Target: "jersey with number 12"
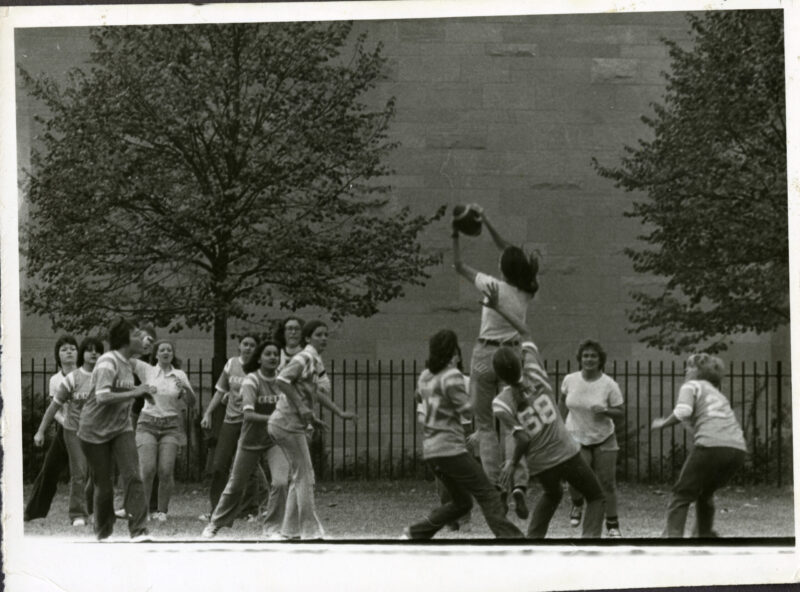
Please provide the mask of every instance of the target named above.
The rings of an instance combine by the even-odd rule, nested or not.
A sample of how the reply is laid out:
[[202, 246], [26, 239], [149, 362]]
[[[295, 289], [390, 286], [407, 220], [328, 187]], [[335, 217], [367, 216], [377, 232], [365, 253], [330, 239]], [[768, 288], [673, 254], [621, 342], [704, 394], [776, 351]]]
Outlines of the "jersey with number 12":
[[676, 411], [683, 411], [683, 415], [694, 432], [694, 444], [705, 447], [729, 447], [747, 451], [743, 433], [728, 400], [719, 390], [706, 380], [690, 380], [681, 386], [676, 404]]
[[523, 428], [532, 439], [527, 454], [529, 472], [532, 476], [551, 468], [571, 458], [580, 452], [580, 447], [567, 431], [556, 405], [555, 398], [537, 348], [531, 341], [522, 344], [523, 360], [522, 385], [518, 387], [527, 405], [518, 405], [512, 387], [506, 387], [493, 399], [493, 411], [495, 416], [510, 431]]
[[423, 459], [452, 456], [467, 452], [465, 434], [461, 419], [462, 415], [470, 408], [464, 377], [457, 368], [450, 368], [433, 375], [427, 368], [419, 377], [417, 392], [418, 402], [417, 410], [419, 418], [423, 426]]

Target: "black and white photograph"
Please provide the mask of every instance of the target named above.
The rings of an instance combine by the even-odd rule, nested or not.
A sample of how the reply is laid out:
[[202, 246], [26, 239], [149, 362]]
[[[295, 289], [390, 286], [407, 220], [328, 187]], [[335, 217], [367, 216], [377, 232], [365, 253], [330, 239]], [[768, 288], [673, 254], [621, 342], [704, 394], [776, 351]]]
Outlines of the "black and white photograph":
[[797, 155], [798, 8], [794, 2], [575, 3], [569, 2], [353, 2], [9, 7], [2, 21], [2, 268], [3, 558], [8, 590], [57, 590], [283, 589], [562, 590], [797, 582], [793, 376], [793, 301], [798, 287], [795, 201], [800, 190]]

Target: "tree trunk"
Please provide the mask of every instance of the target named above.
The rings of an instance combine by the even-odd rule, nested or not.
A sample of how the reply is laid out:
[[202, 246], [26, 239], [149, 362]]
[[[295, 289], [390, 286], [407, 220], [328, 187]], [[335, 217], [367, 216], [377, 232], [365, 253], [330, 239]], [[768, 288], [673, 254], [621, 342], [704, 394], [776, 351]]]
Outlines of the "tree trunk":
[[227, 315], [225, 311], [217, 311], [214, 321], [213, 336], [213, 347], [212, 370], [213, 380], [216, 382], [227, 360], [227, 343], [228, 339], [227, 330]]

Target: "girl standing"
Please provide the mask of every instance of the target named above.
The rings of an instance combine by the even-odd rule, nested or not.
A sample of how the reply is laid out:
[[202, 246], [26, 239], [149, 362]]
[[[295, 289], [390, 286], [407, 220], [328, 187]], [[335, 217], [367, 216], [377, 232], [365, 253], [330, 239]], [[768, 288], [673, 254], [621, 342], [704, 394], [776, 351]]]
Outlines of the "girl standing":
[[258, 346], [251, 360], [243, 368], [248, 372], [241, 386], [242, 404], [244, 420], [230, 478], [210, 519], [203, 532], [203, 537], [212, 538], [221, 527], [231, 526], [240, 509], [242, 498], [248, 480], [258, 465], [261, 457], [265, 455], [270, 471], [271, 479], [268, 505], [262, 519], [264, 536], [272, 537], [279, 534], [285, 512], [289, 472], [289, 462], [284, 452], [269, 435], [267, 428], [268, 421], [276, 406], [280, 393], [276, 385], [276, 370], [280, 362], [280, 352], [278, 344], [272, 341], [266, 341]]
[[[568, 431], [580, 445], [582, 456], [595, 472], [604, 492], [607, 534], [611, 538], [620, 538], [615, 478], [617, 456], [619, 448], [615, 434], [614, 420], [623, 417], [623, 398], [618, 383], [603, 372], [607, 354], [598, 342], [586, 339], [578, 348], [577, 359], [582, 370], [566, 375], [561, 386], [562, 402], [568, 410], [565, 423]], [[570, 518], [572, 526], [580, 525], [584, 499], [576, 489], [570, 488], [572, 503]]]
[[455, 333], [449, 330], [441, 330], [430, 339], [427, 367], [419, 377], [418, 386], [418, 418], [424, 429], [423, 457], [449, 495], [439, 508], [432, 511], [426, 519], [407, 528], [401, 537], [407, 539], [431, 539], [444, 525], [456, 522], [471, 510], [473, 496], [480, 506], [489, 527], [497, 538], [521, 538], [522, 534], [517, 527], [507, 520], [500, 495], [475, 459], [468, 453], [462, 418], [468, 419], [471, 414], [469, 398], [465, 388], [464, 378], [457, 366], [460, 362], [460, 351]]
[[[500, 385], [492, 366], [492, 357], [499, 347], [508, 346], [519, 352], [520, 336], [517, 330], [493, 309], [482, 307], [480, 333], [472, 353], [470, 375], [470, 393], [482, 466], [490, 480], [497, 485], [502, 459], [511, 455], [514, 446], [513, 441], [501, 426], [499, 435], [495, 427], [492, 411], [492, 401], [499, 391]], [[482, 208], [476, 204], [469, 205], [489, 231], [497, 248], [501, 251], [500, 266], [502, 280], [480, 272], [462, 262], [461, 257], [458, 231], [454, 229], [453, 236], [454, 269], [474, 285], [480, 294], [484, 294], [490, 285], [497, 285], [500, 306], [525, 324], [528, 305], [538, 290], [538, 259], [528, 255], [520, 248], [512, 245], [499, 235]], [[525, 495], [528, 479], [527, 469], [523, 466], [517, 467], [512, 494], [517, 515], [524, 520], [528, 517]]]
[[675, 408], [668, 417], [655, 419], [652, 424], [652, 429], [661, 429], [684, 422], [692, 429], [694, 436], [694, 447], [686, 459], [677, 482], [674, 487], [667, 514], [667, 522], [663, 537], [683, 538], [689, 505], [696, 503], [696, 524], [693, 535], [702, 538], [718, 537], [713, 527], [715, 509], [713, 500], [715, 491], [725, 485], [743, 464], [747, 450], [742, 430], [727, 398], [719, 391], [725, 367], [721, 359], [704, 353], [689, 355], [686, 364], [686, 382], [681, 386]]
[[342, 411], [318, 385], [327, 381], [324, 365], [320, 356], [327, 346], [328, 334], [327, 324], [316, 320], [308, 323], [303, 327], [302, 335], [305, 346], [280, 373], [276, 382], [282, 394], [269, 420], [268, 428], [269, 433], [283, 450], [289, 460], [291, 468], [291, 480], [288, 492], [286, 509], [280, 535], [290, 539], [320, 539], [324, 537], [324, 531], [315, 510], [314, 493], [315, 478], [305, 433], [307, 426], [312, 425], [316, 428], [326, 427], [314, 414], [312, 410], [317, 402], [343, 419], [357, 421], [355, 413]]
[[[211, 511], [218, 505], [220, 497], [228, 481], [230, 470], [236, 450], [242, 427], [243, 418], [241, 386], [246, 374], [243, 367], [251, 358], [257, 345], [257, 340], [254, 335], [246, 334], [239, 340], [239, 355], [228, 360], [216, 384], [216, 391], [209, 404], [201, 421], [201, 428], [210, 429], [212, 424], [212, 414], [219, 404], [227, 397], [225, 417], [218, 436], [211, 468], [212, 477], [209, 495]], [[258, 513], [258, 490], [267, 491], [267, 481], [260, 467], [252, 475], [245, 497], [244, 509], [254, 508], [253, 512]], [[211, 513], [200, 515], [201, 520], [210, 520]]]
[[145, 402], [138, 419], [135, 437], [146, 500], [150, 500], [155, 476], [158, 475], [157, 511], [152, 517], [160, 522], [166, 522], [171, 493], [174, 486], [174, 468], [179, 448], [186, 445], [187, 439], [180, 410], [183, 404], [191, 408], [195, 405], [196, 397], [186, 375], [180, 368], [180, 361], [175, 355], [175, 346], [171, 341], [161, 340], [154, 343], [153, 348], [152, 366], [148, 369], [149, 376], [147, 382], [155, 388], [155, 394]]
[[82, 341], [78, 350], [77, 360], [78, 368], [69, 373], [59, 385], [34, 438], [35, 446], [43, 446], [45, 434], [53, 418], [61, 411], [63, 419], [62, 427], [64, 443], [68, 454], [70, 477], [69, 516], [73, 526], [86, 526], [90, 512], [92, 490], [89, 480], [87, 460], [81, 449], [77, 433], [81, 411], [90, 390], [91, 375], [98, 357], [104, 352], [103, 342], [97, 338], [89, 337]]
[[[42, 467], [34, 482], [31, 495], [24, 511], [24, 521], [28, 521], [46, 517], [56, 492], [59, 477], [61, 473], [69, 464], [69, 458], [63, 435], [63, 425], [66, 409], [61, 408], [56, 412], [55, 418], [58, 423], [55, 436], [48, 449]], [[78, 345], [74, 337], [70, 335], [61, 335], [57, 340], [54, 348], [55, 360], [58, 371], [50, 378], [49, 387], [49, 396], [53, 399], [61, 383], [65, 380], [66, 376], [76, 368]], [[81, 525], [79, 520], [75, 526]]]
[[132, 538], [142, 540], [146, 537], [147, 504], [145, 500], [130, 412], [132, 401], [138, 396], [152, 396], [156, 392], [155, 388], [146, 384], [134, 387], [134, 371], [145, 372], [142, 377], [146, 380], [145, 363], [131, 358], [143, 352], [145, 335], [132, 321], [118, 318], [109, 327], [109, 341], [110, 351], [100, 356], [92, 373], [89, 393], [82, 410], [77, 434], [94, 479], [94, 531], [99, 541], [112, 535], [115, 518], [113, 503], [113, 467], [116, 462], [124, 492], [124, 508], [127, 514], [129, 531]]

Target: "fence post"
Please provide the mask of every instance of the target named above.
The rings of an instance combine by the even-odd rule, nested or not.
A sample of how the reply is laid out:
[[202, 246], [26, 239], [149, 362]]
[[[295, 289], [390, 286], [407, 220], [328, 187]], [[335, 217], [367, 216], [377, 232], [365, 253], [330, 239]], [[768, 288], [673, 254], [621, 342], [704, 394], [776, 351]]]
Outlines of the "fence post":
[[377, 476], [380, 480], [381, 474], [382, 443], [381, 433], [382, 405], [381, 397], [382, 393], [382, 367], [381, 360], [378, 360], [378, 373], [377, 384], [378, 388], [377, 401], [378, 415], [377, 438], [378, 449], [377, 462]]
[[400, 471], [400, 476], [405, 477], [405, 419], [406, 408], [405, 407], [405, 385], [406, 381], [405, 368], [405, 360], [401, 360], [401, 448]]
[[390, 410], [389, 419], [389, 478], [392, 479], [394, 472], [393, 458], [394, 438], [394, 424], [393, 420], [394, 416], [394, 406], [393, 399], [394, 389], [393, 387], [394, 383], [393, 360], [389, 360], [389, 406]]
[[366, 409], [366, 458], [364, 475], [366, 479], [369, 479], [370, 467], [370, 439], [371, 435], [370, 422], [370, 380], [371, 380], [369, 359], [366, 359], [366, 377], [365, 381], [366, 389], [365, 397]]
[[777, 410], [778, 417], [777, 422], [777, 465], [778, 469], [777, 482], [778, 487], [782, 487], [782, 422], [783, 418], [782, 409], [782, 365], [781, 361], [777, 361], [777, 384], [776, 388]]

